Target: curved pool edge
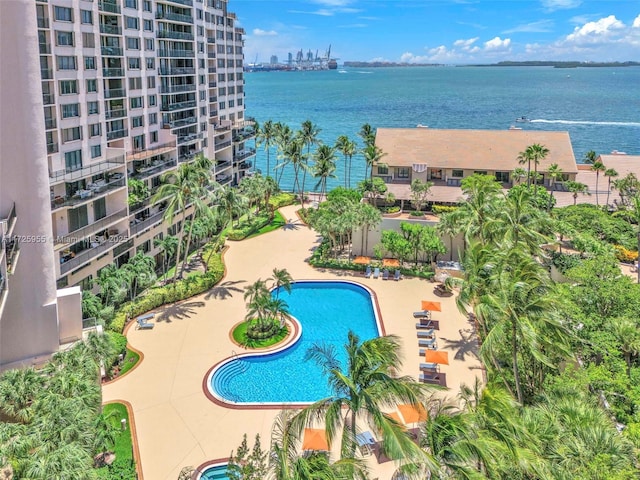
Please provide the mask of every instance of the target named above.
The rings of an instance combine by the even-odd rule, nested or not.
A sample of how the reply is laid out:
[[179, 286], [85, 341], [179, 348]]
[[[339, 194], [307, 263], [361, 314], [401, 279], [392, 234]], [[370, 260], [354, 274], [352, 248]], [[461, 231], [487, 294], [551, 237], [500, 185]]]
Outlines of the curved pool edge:
[[216, 459], [207, 461], [199, 465], [195, 470], [195, 474], [192, 478], [195, 480], [201, 480], [203, 476], [207, 469], [224, 466], [227, 466], [229, 463], [229, 458], [223, 459]]
[[[270, 349], [262, 350], [258, 352], [247, 352], [224, 358], [213, 365], [204, 376], [202, 383], [202, 388], [206, 397], [215, 404], [227, 408], [239, 410], [278, 409], [295, 409], [310, 405], [313, 402], [235, 402], [217, 395], [211, 387], [211, 380], [216, 371], [237, 358], [266, 357], [279, 353], [295, 345], [302, 335], [302, 326], [296, 318], [290, 317], [295, 328], [295, 332], [290, 341]], [[379, 336], [385, 336], [386, 334], [377, 297], [375, 291], [366, 285], [352, 280], [312, 279], [296, 280], [292, 283], [337, 283], [350, 284], [363, 289], [369, 294]]]

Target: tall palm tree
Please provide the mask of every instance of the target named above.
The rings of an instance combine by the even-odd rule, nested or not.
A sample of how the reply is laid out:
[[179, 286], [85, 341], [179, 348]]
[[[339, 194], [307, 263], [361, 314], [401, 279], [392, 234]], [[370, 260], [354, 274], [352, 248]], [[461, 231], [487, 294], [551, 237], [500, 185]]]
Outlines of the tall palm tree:
[[367, 203], [358, 203], [355, 208], [355, 218], [356, 226], [361, 229], [362, 234], [361, 243], [361, 255], [364, 255], [368, 250], [369, 231], [381, 223], [382, 217], [380, 210]]
[[[186, 210], [189, 205], [203, 203], [201, 199], [203, 192], [201, 181], [201, 171], [191, 163], [183, 163], [176, 170], [165, 173], [162, 177], [162, 183], [154, 197], [153, 203], [163, 199], [168, 203], [162, 218], [170, 225], [173, 223], [174, 218], [176, 214], [181, 213], [181, 219], [178, 232], [178, 245], [176, 251], [177, 264], [181, 258], [181, 250], [184, 233], [184, 226], [186, 218]], [[177, 278], [179, 270], [176, 266], [173, 279], [174, 285]]]
[[596, 175], [596, 206], [599, 206], [599, 192], [598, 190], [599, 176], [601, 172], [605, 172], [607, 170], [604, 164], [600, 160], [596, 160], [591, 166], [590, 169], [591, 171], [595, 171]]
[[314, 155], [315, 164], [314, 165], [314, 176], [319, 179], [314, 188], [315, 190], [320, 186], [321, 200], [326, 195], [327, 183], [328, 178], [336, 178], [335, 172], [336, 168], [335, 161], [335, 149], [327, 145], [320, 145]]
[[598, 155], [595, 151], [591, 150], [589, 150], [589, 151], [585, 153], [585, 155], [583, 159], [584, 163], [589, 164], [594, 164], [598, 157]]
[[365, 147], [374, 144], [375, 140], [375, 136], [376, 134], [370, 124], [363, 124], [359, 132], [358, 131], [358, 136], [360, 136], [364, 143]]
[[286, 150], [294, 138], [294, 134], [292, 130], [288, 125], [279, 122], [274, 125], [274, 130], [275, 140], [278, 152], [278, 157], [282, 159], [281, 164], [276, 165], [275, 169], [280, 169], [280, 174], [278, 175], [277, 182], [280, 185], [284, 169], [291, 161], [285, 150]]
[[248, 303], [252, 303], [256, 297], [263, 295], [269, 294], [269, 291], [264, 280], [259, 279], [252, 284], [246, 287], [245, 286], [244, 300]]
[[[381, 159], [387, 154], [374, 144], [372, 143], [367, 145], [366, 145], [362, 152], [364, 158], [366, 163], [365, 179], [368, 175], [371, 182], [373, 179], [373, 167], [379, 165]], [[368, 171], [370, 173], [367, 175]]]
[[611, 190], [612, 178], [614, 178], [618, 176], [618, 172], [614, 169], [613, 168], [609, 168], [604, 171], [604, 176], [606, 176], [608, 180], [607, 191], [607, 197], [606, 202], [607, 208], [609, 205], [609, 201]]
[[238, 215], [241, 211], [242, 207], [244, 203], [244, 199], [238, 191], [237, 189], [229, 185], [220, 188], [217, 192], [216, 200], [226, 215], [226, 224], [232, 227], [234, 215]]
[[640, 354], [640, 329], [633, 319], [625, 317], [613, 319], [612, 326], [613, 332], [618, 342], [620, 350], [621, 350], [624, 356], [627, 367], [627, 374], [630, 380], [631, 378], [631, 374], [632, 358]]
[[357, 151], [357, 146], [355, 142], [351, 140], [345, 135], [340, 135], [336, 141], [335, 148], [343, 154], [345, 163], [344, 168], [344, 184], [345, 188], [350, 188], [351, 160], [353, 156]]
[[291, 293], [291, 284], [293, 281], [291, 274], [285, 269], [274, 268], [270, 279], [273, 283], [273, 288], [276, 289], [276, 297], [278, 297], [280, 288], [281, 286], [287, 293]]
[[402, 403], [416, 404], [420, 402], [428, 386], [416, 382], [410, 377], [397, 377], [395, 372], [400, 364], [400, 344], [397, 336], [378, 337], [362, 342], [356, 334], [349, 332], [348, 341], [345, 347], [347, 358], [345, 369], [337, 358], [335, 350], [321, 345], [315, 345], [308, 350], [305, 359], [315, 361], [322, 369], [326, 376], [333, 392], [332, 396], [322, 399], [303, 409], [294, 420], [294, 424], [300, 433], [304, 427], [318, 421], [324, 421], [327, 439], [330, 445], [335, 440], [339, 430], [342, 430], [341, 445], [341, 458], [355, 458], [357, 445], [356, 436], [360, 419], [366, 422], [373, 430], [381, 433], [383, 448], [387, 456], [393, 459], [404, 459], [413, 460], [424, 457], [424, 452], [411, 441], [402, 425], [383, 413], [383, 409]]
[[178, 240], [176, 236], [167, 235], [166, 237], [154, 239], [154, 246], [158, 247], [162, 255], [162, 264], [163, 280], [166, 280], [165, 276], [167, 271], [167, 266], [171, 257], [175, 254], [177, 247]]
[[[306, 146], [307, 150], [305, 158], [306, 162], [313, 158], [310, 151], [312, 145], [317, 145], [321, 143], [318, 137], [321, 130], [317, 125], [313, 124], [310, 120], [305, 120], [302, 124], [298, 134], [301, 139], [304, 146]], [[303, 168], [303, 173], [301, 189], [304, 193], [304, 188], [306, 179], [306, 175], [309, 169]]]
[[588, 192], [588, 186], [584, 183], [573, 181], [566, 181], [567, 190], [573, 194], [574, 206], [577, 204], [578, 193], [587, 194]]
[[[537, 168], [541, 161], [545, 159], [550, 152], [548, 148], [543, 145], [535, 143], [526, 147], [524, 151], [519, 153], [518, 160], [520, 164], [528, 163], [528, 185], [531, 186], [531, 163], [534, 163], [534, 172], [533, 176], [536, 187], [538, 182], [538, 177]], [[534, 191], [534, 198], [537, 194], [537, 188]]]
[[[563, 178], [563, 172], [557, 163], [554, 163], [549, 166], [548, 170], [548, 174], [550, 179], [550, 185], [551, 197], [554, 198], [555, 185], [557, 181]], [[548, 203], [548, 211], [551, 211], [551, 206], [554, 201]]]
[[270, 151], [275, 139], [276, 135], [276, 131], [274, 127], [274, 123], [270, 120], [267, 120], [262, 126], [258, 128], [256, 137], [259, 145], [263, 145], [267, 155], [267, 160], [265, 176], [270, 176]]

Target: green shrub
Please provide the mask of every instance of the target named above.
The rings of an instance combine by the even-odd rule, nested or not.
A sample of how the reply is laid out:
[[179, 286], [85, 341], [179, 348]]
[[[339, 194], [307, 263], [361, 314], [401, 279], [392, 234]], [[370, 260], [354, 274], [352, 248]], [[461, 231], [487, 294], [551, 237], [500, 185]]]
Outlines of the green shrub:
[[440, 214], [449, 213], [456, 210], [459, 207], [455, 206], [437, 205], [432, 205], [432, 210], [434, 214]]
[[399, 213], [400, 211], [400, 207], [398, 206], [390, 206], [386, 207], [382, 207], [379, 209], [383, 212], [381, 213], [390, 214]]
[[424, 212], [420, 211], [411, 211], [410, 214], [410, 216], [418, 217], [422, 217], [424, 214]]
[[627, 250], [624, 246], [620, 245], [614, 245], [615, 254], [617, 259], [621, 262], [626, 263], [633, 263], [638, 257], [638, 251], [634, 250]]
[[242, 240], [270, 223], [270, 217], [268, 213], [264, 212], [259, 215], [250, 219], [245, 219], [239, 222], [238, 226], [232, 227], [227, 231], [227, 239], [234, 241], [238, 241]]
[[275, 208], [273, 209], [278, 209], [285, 206], [291, 205], [296, 202], [295, 194], [284, 192], [275, 195], [270, 198], [269, 203]]
[[557, 268], [559, 272], [563, 274], [570, 269], [575, 267], [579, 265], [581, 261], [580, 254], [570, 254], [555, 252], [551, 252], [551, 263]]

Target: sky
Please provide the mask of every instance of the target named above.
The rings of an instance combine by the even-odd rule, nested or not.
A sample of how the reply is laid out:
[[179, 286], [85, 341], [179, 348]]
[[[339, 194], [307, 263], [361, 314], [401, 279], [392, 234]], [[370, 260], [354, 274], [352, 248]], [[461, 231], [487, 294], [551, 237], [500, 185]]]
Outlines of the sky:
[[337, 58], [339, 64], [345, 61], [377, 61], [454, 64], [487, 63], [511, 60], [640, 61], [640, 0], [334, 0], [229, 0], [229, 10], [237, 14], [239, 25], [246, 30], [245, 63], [268, 63], [274, 54], [283, 63], [290, 51], [295, 55], [301, 49], [324, 55], [331, 44], [331, 57]]

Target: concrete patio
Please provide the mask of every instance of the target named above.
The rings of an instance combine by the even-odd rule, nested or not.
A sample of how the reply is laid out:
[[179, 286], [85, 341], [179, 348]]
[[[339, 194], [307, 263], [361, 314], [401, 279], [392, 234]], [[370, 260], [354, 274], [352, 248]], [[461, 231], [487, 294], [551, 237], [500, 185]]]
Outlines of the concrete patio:
[[[289, 222], [279, 230], [243, 242], [227, 242], [230, 246], [225, 255], [227, 275], [217, 286], [207, 293], [185, 301], [158, 309], [154, 318], [155, 328], [151, 330], [137, 330], [131, 326], [127, 333], [130, 344], [145, 354], [142, 363], [129, 374], [103, 388], [104, 401], [125, 400], [131, 404], [137, 429], [142, 471], [146, 480], [175, 480], [183, 467], [190, 465], [196, 467], [211, 459], [225, 458], [240, 444], [243, 434], [247, 434], [251, 446], [256, 433], [260, 433], [263, 448], [268, 450], [272, 423], [278, 409], [237, 410], [216, 405], [206, 397], [203, 391], [203, 380], [208, 370], [217, 362], [243, 350], [230, 340], [230, 328], [245, 317], [246, 310], [242, 290], [259, 278], [265, 279], [270, 276], [274, 267], [287, 269], [295, 279], [349, 279], [370, 287], [376, 293], [386, 333], [399, 335], [403, 339], [404, 361], [399, 373], [419, 377], [418, 341], [412, 312], [420, 309], [420, 300], [436, 300], [442, 303], [442, 312], [436, 312], [432, 317], [440, 322], [440, 330], [436, 332], [438, 349], [448, 351], [450, 364], [440, 368], [446, 374], [449, 390], [440, 394], [450, 397], [457, 395], [461, 383], [472, 385], [476, 377], [482, 378], [481, 366], [474, 353], [477, 349], [472, 325], [456, 308], [455, 297], [439, 298], [433, 294], [434, 284], [426, 280], [406, 279], [399, 281], [366, 278], [353, 272], [337, 272], [311, 268], [305, 261], [320, 240], [316, 233], [301, 223], [295, 214], [296, 206], [280, 210]], [[374, 458], [370, 466], [379, 480], [389, 480], [394, 470], [392, 461], [379, 467]]]

